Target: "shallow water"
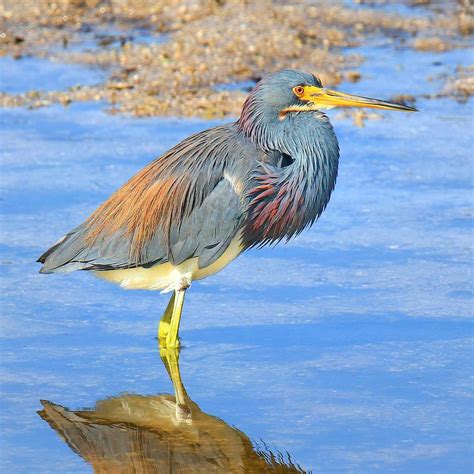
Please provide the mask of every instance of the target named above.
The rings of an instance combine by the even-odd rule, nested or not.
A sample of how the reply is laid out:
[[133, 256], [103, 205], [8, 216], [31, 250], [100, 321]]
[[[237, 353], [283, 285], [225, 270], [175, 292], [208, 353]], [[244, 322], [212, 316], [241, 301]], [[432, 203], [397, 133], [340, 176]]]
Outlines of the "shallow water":
[[[125, 292], [84, 272], [65, 276], [39, 275], [35, 258], [59, 237], [81, 221], [118, 186], [150, 160], [192, 132], [211, 126], [210, 122], [106, 116], [100, 104], [76, 104], [35, 110], [1, 109], [2, 169], [1, 269], [4, 288], [2, 299], [2, 464], [6, 472], [91, 472], [92, 466], [75, 453], [98, 462], [148, 462], [155, 467], [172, 455], [183, 470], [186, 462], [210, 472], [210, 462], [224, 470], [267, 462], [250, 442], [277, 453], [290, 453], [294, 464], [315, 472], [467, 473], [472, 467], [472, 253], [472, 102], [417, 100], [418, 114], [388, 114], [360, 129], [331, 113], [341, 146], [340, 176], [331, 202], [318, 224], [285, 246], [248, 252], [215, 277], [194, 285], [188, 293], [181, 335], [185, 346], [180, 355], [180, 370], [188, 409], [177, 413], [171, 396], [175, 391], [157, 350], [156, 325], [168, 297], [151, 292]], [[362, 69], [363, 81], [345, 85], [344, 90], [383, 98], [402, 93], [433, 93], [442, 87], [438, 76], [466, 60], [466, 51], [436, 54], [390, 49], [384, 44], [361, 50], [368, 58]], [[61, 407], [76, 411], [96, 407], [94, 412], [72, 414]], [[180, 385], [177, 365], [172, 372], [178, 389]], [[82, 69], [94, 81], [96, 72]], [[74, 452], [57, 434], [66, 438]]]
[[85, 68], [79, 65], [60, 63], [46, 59], [27, 56], [16, 59], [6, 56], [0, 58], [0, 91], [12, 94], [18, 94], [27, 92], [32, 90], [39, 91], [50, 91], [61, 90], [80, 85], [93, 85], [102, 82], [105, 78], [105, 73], [98, 68]]

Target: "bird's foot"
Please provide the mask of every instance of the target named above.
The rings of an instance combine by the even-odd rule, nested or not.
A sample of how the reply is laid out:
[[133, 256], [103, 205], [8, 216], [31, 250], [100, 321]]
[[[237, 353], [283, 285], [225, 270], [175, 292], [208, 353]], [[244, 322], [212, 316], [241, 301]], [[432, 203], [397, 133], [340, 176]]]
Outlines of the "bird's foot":
[[180, 346], [180, 341], [179, 337], [173, 338], [170, 332], [170, 328], [171, 324], [164, 321], [160, 321], [159, 326], [158, 333], [159, 347], [165, 349], [178, 349]]
[[159, 340], [160, 348], [173, 350], [175, 349], [179, 349], [181, 345], [179, 337], [177, 337], [174, 339], [170, 338], [169, 335], [165, 339], [161, 339]]
[[161, 345], [161, 341], [166, 341], [170, 328], [170, 322], [165, 321], [161, 320], [159, 323], [158, 332], [158, 338], [160, 342], [160, 346]]

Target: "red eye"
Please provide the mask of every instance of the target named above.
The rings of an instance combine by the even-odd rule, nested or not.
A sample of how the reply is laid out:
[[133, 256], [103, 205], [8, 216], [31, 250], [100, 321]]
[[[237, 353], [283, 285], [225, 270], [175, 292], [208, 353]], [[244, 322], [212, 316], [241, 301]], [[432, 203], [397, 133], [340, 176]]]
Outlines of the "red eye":
[[299, 97], [301, 97], [304, 93], [304, 87], [302, 86], [297, 86], [293, 88], [293, 92]]

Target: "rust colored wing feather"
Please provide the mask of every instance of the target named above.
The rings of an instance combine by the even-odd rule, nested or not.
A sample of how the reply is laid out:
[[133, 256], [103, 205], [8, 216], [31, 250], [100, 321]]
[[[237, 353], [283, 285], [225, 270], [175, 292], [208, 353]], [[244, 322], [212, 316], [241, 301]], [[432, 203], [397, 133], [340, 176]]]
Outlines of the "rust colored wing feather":
[[202, 263], [209, 264], [219, 256], [242, 225], [244, 205], [231, 182], [225, 179], [225, 174], [230, 173], [236, 176], [245, 176], [255, 163], [256, 149], [232, 124], [210, 129], [191, 136], [151, 163], [133, 177], [106, 201], [82, 224], [45, 253], [39, 260], [45, 264], [41, 272], [69, 271], [79, 269], [105, 270], [149, 265], [168, 261], [175, 263], [202, 254]]

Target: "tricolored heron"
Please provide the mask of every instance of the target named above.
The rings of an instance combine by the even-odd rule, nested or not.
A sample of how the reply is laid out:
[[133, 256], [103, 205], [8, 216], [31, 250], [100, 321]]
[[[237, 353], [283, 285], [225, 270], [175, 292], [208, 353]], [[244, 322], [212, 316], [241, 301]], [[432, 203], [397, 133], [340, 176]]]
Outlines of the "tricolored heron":
[[88, 270], [127, 289], [152, 289], [173, 293], [159, 325], [159, 338], [162, 346], [175, 347], [179, 345], [178, 333], [185, 293], [192, 281], [204, 278], [219, 271], [247, 249], [290, 239], [315, 222], [327, 205], [335, 185], [338, 167], [339, 147], [333, 128], [323, 110], [335, 107], [367, 107], [392, 110], [415, 111], [412, 107], [375, 99], [345, 94], [324, 88], [315, 74], [286, 69], [265, 76], [250, 93], [236, 122], [211, 128], [188, 137], [140, 171], [98, 208], [86, 221], [64, 236], [39, 258], [42, 273], [53, 273]]

